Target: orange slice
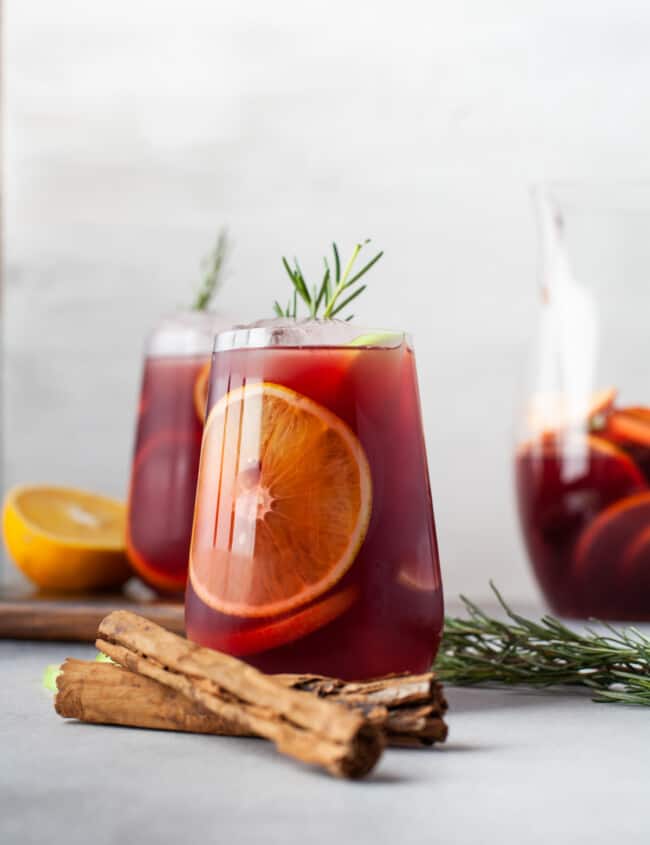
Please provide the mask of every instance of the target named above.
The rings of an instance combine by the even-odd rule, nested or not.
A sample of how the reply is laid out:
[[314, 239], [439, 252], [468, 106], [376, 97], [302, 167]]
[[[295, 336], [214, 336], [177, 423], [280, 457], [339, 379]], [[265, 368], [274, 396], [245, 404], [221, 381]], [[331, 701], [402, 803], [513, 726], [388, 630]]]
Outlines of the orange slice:
[[193, 390], [193, 400], [196, 413], [202, 425], [204, 423], [208, 398], [209, 379], [211, 370], [211, 361], [207, 361], [198, 374], [196, 378]]
[[187, 578], [188, 554], [193, 516], [194, 496], [200, 447], [200, 435], [196, 433], [170, 430], [158, 433], [139, 451], [133, 466], [130, 490], [126, 536], [126, 551], [132, 566], [143, 580], [158, 591], [164, 593], [179, 593], [184, 590]]
[[537, 433], [556, 430], [568, 427], [584, 426], [595, 417], [605, 414], [612, 408], [617, 392], [615, 388], [606, 388], [599, 390], [579, 401], [572, 400], [567, 394], [559, 393], [540, 393], [533, 396], [528, 410], [527, 423], [530, 430]]
[[607, 422], [607, 434], [619, 442], [650, 447], [650, 409], [639, 407], [631, 407], [611, 412]]
[[622, 575], [628, 577], [638, 574], [639, 572], [650, 573], [650, 524], [650, 517], [647, 517], [645, 526], [629, 544], [622, 558], [621, 571]]
[[359, 587], [352, 585], [318, 601], [308, 607], [299, 609], [295, 614], [267, 624], [261, 624], [254, 628], [243, 631], [211, 633], [210, 647], [235, 656], [247, 656], [277, 648], [303, 638], [331, 623], [349, 609], [359, 596]]
[[248, 384], [227, 394], [211, 410], [204, 432], [190, 561], [190, 576], [195, 592], [206, 605], [225, 614], [247, 617], [272, 616], [288, 612], [321, 596], [346, 575], [365, 537], [371, 510], [372, 489], [370, 469], [363, 448], [351, 429], [331, 411], [297, 392], [273, 383]]
[[632, 458], [618, 445], [598, 435], [577, 433], [565, 436], [547, 431], [537, 437], [525, 441], [517, 446], [516, 455], [518, 460], [525, 459], [535, 462], [542, 460], [555, 460], [560, 465], [578, 460], [587, 459], [588, 466], [598, 459], [614, 461], [619, 470], [610, 472], [611, 480], [621, 478], [628, 481], [632, 486], [645, 487], [646, 485], [642, 472]]
[[586, 529], [577, 544], [574, 555], [576, 574], [582, 574], [592, 571], [607, 569], [614, 573], [618, 568], [625, 551], [650, 521], [650, 492], [645, 491], [625, 498], [603, 511]]

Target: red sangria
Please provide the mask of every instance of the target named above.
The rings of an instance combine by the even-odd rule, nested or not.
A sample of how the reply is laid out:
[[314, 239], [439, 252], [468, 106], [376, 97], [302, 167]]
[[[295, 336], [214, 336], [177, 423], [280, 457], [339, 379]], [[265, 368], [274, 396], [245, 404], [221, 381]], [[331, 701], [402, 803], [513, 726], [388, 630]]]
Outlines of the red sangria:
[[403, 334], [365, 334], [340, 321], [294, 323], [287, 321], [219, 334], [212, 364], [206, 426], [203, 434], [186, 599], [186, 631], [192, 641], [236, 655], [267, 672], [314, 672], [350, 679], [429, 668], [437, 650], [444, 618], [438, 557], [413, 350]]
[[526, 544], [540, 584], [550, 604], [560, 614], [579, 617], [595, 616], [604, 619], [650, 619], [650, 409], [638, 407], [619, 407], [615, 401], [615, 391], [603, 391], [594, 397], [582, 425], [578, 421], [544, 433], [520, 446], [516, 462], [516, 478], [520, 514]]
[[162, 322], [150, 339], [144, 365], [129, 495], [127, 529], [127, 551], [130, 562], [143, 580], [160, 592], [181, 594], [185, 587], [196, 484], [210, 364], [209, 353], [215, 332], [225, 324], [209, 312], [188, 312]]

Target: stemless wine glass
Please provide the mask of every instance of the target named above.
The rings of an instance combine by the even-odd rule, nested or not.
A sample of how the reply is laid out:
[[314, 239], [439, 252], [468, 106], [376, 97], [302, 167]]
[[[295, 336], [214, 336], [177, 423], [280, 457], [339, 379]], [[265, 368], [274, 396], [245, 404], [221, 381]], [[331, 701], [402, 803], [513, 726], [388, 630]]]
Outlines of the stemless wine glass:
[[516, 483], [522, 529], [533, 568], [546, 597], [555, 611], [568, 616], [650, 620], [650, 402], [648, 317], [650, 302], [650, 186], [588, 187], [564, 185], [537, 189], [536, 195], [542, 247], [541, 316], [531, 384], [522, 411], [516, 458]]
[[337, 321], [294, 321], [280, 320], [219, 334], [215, 344], [197, 490], [186, 602], [186, 631], [192, 641], [240, 656], [267, 672], [315, 672], [350, 679], [401, 671], [428, 670], [438, 646], [444, 616], [439, 565], [413, 350], [407, 335], [395, 332], [366, 332]]
[[183, 593], [186, 581], [194, 499], [206, 402], [211, 350], [215, 334], [233, 323], [209, 311], [180, 311], [161, 321], [149, 338], [146, 346], [128, 503], [127, 550], [129, 560], [142, 579], [161, 593]]

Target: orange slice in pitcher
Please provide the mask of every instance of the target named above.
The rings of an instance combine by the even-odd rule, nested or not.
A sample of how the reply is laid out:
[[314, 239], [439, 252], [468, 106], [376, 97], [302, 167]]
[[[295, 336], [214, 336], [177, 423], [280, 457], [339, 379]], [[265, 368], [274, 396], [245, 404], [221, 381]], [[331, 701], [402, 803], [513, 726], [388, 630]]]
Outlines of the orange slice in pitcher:
[[613, 574], [619, 570], [626, 551], [650, 521], [650, 492], [646, 491], [624, 498], [600, 513], [586, 529], [577, 544], [574, 555], [576, 574], [583, 574], [608, 568]]
[[195, 381], [193, 392], [193, 400], [197, 416], [202, 424], [204, 423], [208, 398], [209, 380], [211, 369], [211, 361], [207, 361], [198, 374]]
[[285, 387], [270, 383], [255, 383], [231, 391], [213, 407], [205, 427], [189, 574], [196, 594], [207, 606], [226, 614], [245, 617], [267, 617], [285, 613], [318, 598], [338, 582], [348, 571], [365, 537], [371, 512], [372, 487], [370, 470], [364, 450], [354, 433], [337, 415], [307, 397]]
[[640, 530], [638, 534], [629, 544], [622, 557], [621, 572], [624, 577], [632, 577], [641, 573], [650, 574], [650, 520], [646, 520], [644, 527]]
[[650, 409], [639, 407], [631, 407], [613, 411], [608, 417], [606, 430], [608, 435], [617, 441], [623, 443], [650, 447]]

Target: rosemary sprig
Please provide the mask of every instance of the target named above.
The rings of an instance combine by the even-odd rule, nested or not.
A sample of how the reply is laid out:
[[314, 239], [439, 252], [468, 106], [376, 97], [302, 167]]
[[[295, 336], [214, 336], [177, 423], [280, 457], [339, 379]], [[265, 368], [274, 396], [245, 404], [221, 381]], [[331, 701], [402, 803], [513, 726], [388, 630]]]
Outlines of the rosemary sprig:
[[[366, 289], [366, 284], [358, 285], [359, 280], [375, 265], [383, 255], [383, 251], [378, 253], [356, 273], [352, 274], [355, 263], [364, 246], [371, 242], [366, 239], [363, 243], [357, 243], [342, 272], [339, 251], [336, 243], [332, 243], [332, 269], [326, 257], [324, 259], [324, 270], [320, 284], [308, 285], [297, 259], [293, 259], [293, 267], [284, 256], [281, 261], [290, 278], [294, 289], [292, 298], [284, 310], [276, 299], [274, 305], [274, 311], [278, 317], [297, 318], [299, 298], [306, 305], [309, 318], [333, 319]], [[354, 318], [352, 314], [344, 318], [349, 321]]]
[[202, 262], [203, 280], [192, 306], [193, 310], [203, 311], [208, 308], [221, 284], [224, 264], [229, 251], [229, 242], [226, 228], [221, 228], [218, 233], [216, 244], [211, 252]]
[[441, 679], [451, 684], [462, 685], [495, 684], [535, 687], [568, 686], [586, 687], [592, 691], [594, 701], [650, 706], [650, 639], [635, 628], [617, 629], [609, 625], [603, 625], [603, 634], [587, 627], [584, 634], [576, 633], [550, 615], [543, 616], [538, 623], [513, 612], [492, 583], [492, 589], [508, 618], [505, 622], [490, 616], [468, 599], [461, 596], [469, 618], [447, 617], [440, 651], [434, 666]]

